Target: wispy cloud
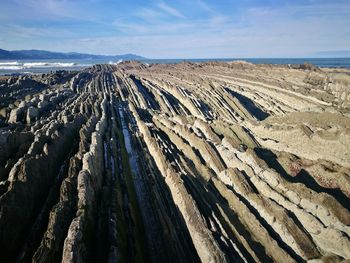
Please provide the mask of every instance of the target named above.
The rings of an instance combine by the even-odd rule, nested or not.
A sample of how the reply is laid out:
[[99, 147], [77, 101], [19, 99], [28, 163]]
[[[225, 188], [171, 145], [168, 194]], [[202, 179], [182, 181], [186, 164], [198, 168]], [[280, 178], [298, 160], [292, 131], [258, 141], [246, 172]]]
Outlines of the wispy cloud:
[[[21, 5], [26, 10], [29, 17], [35, 15], [40, 15], [40, 17], [47, 17], [47, 18], [51, 16], [51, 18], [57, 17], [61, 18], [68, 17], [76, 17], [74, 14], [74, 10], [76, 10], [74, 1], [60, 0], [61, 1], [53, 0], [38, 1], [34, 0], [13, 0], [13, 2], [17, 4], [19, 10], [23, 11], [23, 8], [19, 8]], [[28, 12], [29, 9], [32, 12]]]
[[163, 15], [163, 13], [157, 10], [149, 8], [141, 8], [137, 11], [136, 12], [136, 16], [144, 20], [145, 20], [149, 21], [158, 19], [162, 17]]
[[169, 5], [164, 2], [161, 2], [157, 4], [158, 7], [165, 12], [175, 17], [182, 18], [186, 17], [180, 12], [180, 11], [173, 7]]
[[[141, 50], [144, 55], [161, 57], [163, 53], [159, 47], [164, 46], [167, 51], [171, 50], [171, 56], [195, 56], [199, 57], [212, 56], [268, 57], [295, 56], [306, 56], [317, 50], [328, 49], [332, 47], [336, 49], [346, 48], [346, 43], [350, 38], [346, 30], [337, 30], [341, 28], [349, 28], [350, 21], [345, 22], [337, 14], [348, 13], [348, 4], [344, 3], [343, 8], [339, 9], [335, 6], [321, 5], [293, 5], [266, 7], [259, 7], [247, 8], [240, 13], [240, 19], [233, 19], [228, 14], [212, 13], [205, 18], [180, 21], [166, 21], [159, 17], [151, 23], [124, 22], [116, 26], [121, 29], [126, 33], [130, 33], [134, 36], [124, 36], [122, 41], [129, 41], [133, 42], [137, 39], [142, 41]], [[152, 49], [152, 44], [157, 45], [157, 49]], [[318, 14], [327, 14], [326, 18]], [[135, 47], [134, 53], [139, 49]], [[171, 44], [174, 40], [176, 45]], [[330, 12], [326, 12], [327, 8]]]
[[171, 22], [156, 23], [151, 25], [142, 23], [128, 22], [120, 19], [113, 21], [113, 25], [119, 30], [129, 35], [143, 35], [147, 34], [160, 35], [168, 35], [172, 34], [183, 33], [195, 30], [197, 25], [196, 23], [184, 22], [173, 23]]
[[198, 6], [204, 10], [208, 12], [212, 12], [212, 13], [214, 12], [213, 8], [210, 7], [205, 1], [201, 0], [197, 0], [195, 1]]
[[1, 0], [0, 6], [1, 12], [0, 19], [3, 17], [8, 20], [35, 21], [53, 21], [58, 23], [66, 21], [78, 21], [95, 22], [95, 23], [99, 22], [98, 17], [102, 15], [92, 7], [97, 4], [96, 0], [47, 0], [43, 1], [33, 0]]
[[26, 26], [14, 24], [7, 24], [9, 25], [4, 25], [0, 27], [0, 31], [7, 35], [7, 37], [14, 38], [24, 38], [28, 39], [41, 37], [52, 38], [61, 37], [59, 38], [68, 37], [72, 37], [74, 34], [70, 31], [68, 29], [64, 29], [58, 28], [60, 29], [52, 30], [51, 28], [35, 27]]
[[0, 35], [2, 39], [1, 47], [11, 49], [36, 48], [67, 51], [75, 51], [112, 54], [133, 52], [150, 57], [177, 57], [278, 56], [300, 56], [322, 50], [349, 49], [350, 35], [350, 4], [348, 0], [282, 1], [253, 1], [181, 0], [177, 1], [163, 0], [144, 1], [138, 5], [130, 1], [74, 0], [0, 0]]

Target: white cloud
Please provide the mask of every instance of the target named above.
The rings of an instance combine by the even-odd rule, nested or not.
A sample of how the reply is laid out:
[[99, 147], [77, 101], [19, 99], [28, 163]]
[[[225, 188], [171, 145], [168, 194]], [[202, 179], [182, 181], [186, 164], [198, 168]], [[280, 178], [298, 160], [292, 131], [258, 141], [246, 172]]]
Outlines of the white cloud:
[[[348, 3], [339, 8], [335, 6], [323, 5], [316, 5], [312, 8], [308, 5], [295, 5], [271, 8], [253, 8], [245, 10], [241, 15], [241, 19], [237, 20], [221, 14], [213, 14], [206, 19], [186, 21], [182, 23], [178, 22], [165, 22], [161, 20], [154, 24], [127, 24], [130, 29], [142, 25], [142, 30], [130, 31], [132, 35], [124, 36], [118, 39], [118, 43], [123, 43], [126, 48], [124, 52], [128, 51], [151, 57], [234, 57], [284, 57], [307, 56], [319, 50], [327, 50], [348, 49], [350, 41], [350, 20], [343, 20], [339, 14], [349, 13], [348, 8]], [[108, 47], [110, 38], [104, 38], [104, 43]], [[327, 16], [313, 14], [327, 14]], [[330, 12], [326, 12], [327, 8]]]
[[163, 17], [163, 13], [162, 13], [159, 11], [153, 9], [147, 8], [142, 8], [136, 12], [136, 16], [141, 18], [145, 20], [151, 21]]
[[[312, 3], [300, 5], [291, 4], [282, 6], [246, 8], [231, 16], [230, 12], [221, 12], [215, 11], [202, 0], [193, 1], [193, 6], [202, 11], [196, 18], [186, 16], [178, 10], [164, 2], [157, 2], [152, 5], [146, 5], [125, 15], [118, 13], [119, 18], [113, 22], [114, 29], [107, 31], [103, 34], [91, 32], [87, 35], [75, 36], [75, 32], [81, 33], [81, 27], [71, 28], [72, 32], [66, 31], [62, 27], [58, 28], [27, 26], [5, 23], [0, 23], [0, 33], [3, 40], [2, 47], [10, 49], [19, 48], [32, 48], [49, 49], [59, 51], [74, 51], [107, 54], [134, 53], [153, 58], [200, 57], [268, 57], [295, 56], [305, 56], [320, 50], [334, 50], [349, 49], [350, 37], [350, 3], [345, 1], [340, 4], [321, 3], [316, 1]], [[56, 16], [66, 21], [63, 17], [78, 16], [86, 11], [78, 7], [77, 2], [65, 0], [60, 1], [56, 0], [43, 1], [25, 0], [26, 5], [37, 5], [37, 9], [31, 16], [36, 16], [37, 12], [48, 13], [41, 16], [45, 19], [51, 16]], [[84, 15], [89, 19], [96, 19], [92, 15], [88, 12]], [[101, 22], [92, 20], [96, 24]], [[67, 7], [69, 12], [65, 13]], [[60, 41], [55, 41], [61, 37]]]
[[113, 22], [113, 24], [116, 28], [122, 32], [128, 35], [169, 35], [182, 33], [183, 34], [191, 33], [196, 30], [198, 30], [198, 23], [184, 22], [167, 22], [148, 24], [142, 23], [128, 22], [121, 19], [118, 19]]
[[61, 37], [59, 38], [66, 37], [71, 37], [75, 35], [70, 31], [66, 29], [58, 29], [52, 30], [51, 28], [35, 27], [24, 26], [15, 24], [7, 24], [9, 25], [4, 25], [0, 26], [0, 30], [5, 36], [5, 33], [7, 37], [14, 38], [24, 38], [28, 39], [33, 38], [44, 37], [48, 38], [49, 37]]
[[98, 23], [98, 19], [99, 13], [91, 8], [95, 0], [39, 0], [0, 0], [3, 1], [8, 1], [4, 3], [0, 3], [0, 8], [6, 11], [1, 10], [0, 15], [0, 19], [7, 20], [14, 20], [41, 21], [65, 21], [69, 20], [76, 21], [86, 21]]
[[161, 2], [157, 4], [158, 7], [165, 12], [173, 16], [180, 18], [184, 18], [185, 16], [179, 11], [173, 7], [170, 6], [163, 2]]
[[207, 3], [202, 0], [196, 0], [196, 3], [199, 7], [208, 12], [214, 12], [214, 11]]

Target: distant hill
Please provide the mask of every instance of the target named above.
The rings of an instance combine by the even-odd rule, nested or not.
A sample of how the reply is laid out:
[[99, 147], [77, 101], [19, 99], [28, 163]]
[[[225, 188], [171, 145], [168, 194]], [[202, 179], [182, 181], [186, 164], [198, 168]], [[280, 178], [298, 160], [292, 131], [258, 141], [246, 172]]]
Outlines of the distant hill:
[[110, 56], [106, 55], [97, 55], [71, 52], [69, 53], [53, 52], [41, 50], [25, 50], [9, 51], [0, 49], [0, 59], [110, 59], [117, 60], [115, 59], [132, 60], [141, 60], [147, 58], [133, 54], [114, 55]]

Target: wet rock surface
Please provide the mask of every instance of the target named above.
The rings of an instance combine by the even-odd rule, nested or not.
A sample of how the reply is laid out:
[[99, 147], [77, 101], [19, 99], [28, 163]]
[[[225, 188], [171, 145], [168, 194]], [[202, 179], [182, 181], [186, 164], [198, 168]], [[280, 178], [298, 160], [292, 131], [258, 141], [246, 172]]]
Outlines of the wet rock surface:
[[350, 259], [350, 71], [342, 70], [320, 69], [308, 64], [287, 66], [256, 65], [241, 61], [229, 63], [218, 62], [145, 65], [137, 62], [124, 62], [117, 65], [98, 65], [80, 72], [61, 71], [47, 74], [4, 78], [0, 79], [0, 262], [307, 262], [342, 262]]

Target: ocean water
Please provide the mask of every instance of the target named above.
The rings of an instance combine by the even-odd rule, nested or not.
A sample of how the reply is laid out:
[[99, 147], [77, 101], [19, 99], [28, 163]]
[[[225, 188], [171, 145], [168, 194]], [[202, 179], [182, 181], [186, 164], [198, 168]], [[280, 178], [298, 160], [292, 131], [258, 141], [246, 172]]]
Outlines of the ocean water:
[[58, 70], [80, 70], [98, 63], [110, 63], [105, 61], [91, 60], [71, 60], [63, 59], [59, 60], [47, 59], [45, 60], [0, 60], [0, 75], [20, 74], [39, 73], [45, 73]]
[[242, 60], [256, 64], [302, 64], [306, 62], [314, 65], [319, 67], [342, 68], [350, 68], [350, 58], [226, 58], [220, 59], [212, 58], [210, 59], [160, 59], [146, 60], [143, 62], [152, 63], [177, 63], [185, 61], [199, 62], [212, 61], [233, 61]]
[[[4, 75], [34, 73], [45, 73], [58, 70], [80, 70], [84, 68], [89, 67], [95, 64], [114, 64], [122, 61], [92, 60], [85, 59], [83, 60], [72, 60], [62, 59], [60, 60], [0, 60], [0, 75]], [[215, 59], [150, 59], [142, 60], [142, 62], [150, 64], [153, 63], [162, 63], [166, 64], [173, 63], [179, 63], [185, 61], [197, 62], [214, 61], [227, 61], [244, 60], [252, 63], [261, 64], [302, 64], [306, 62], [313, 64], [320, 67], [343, 68], [350, 68], [350, 58], [228, 58], [222, 59], [219, 58]]]

